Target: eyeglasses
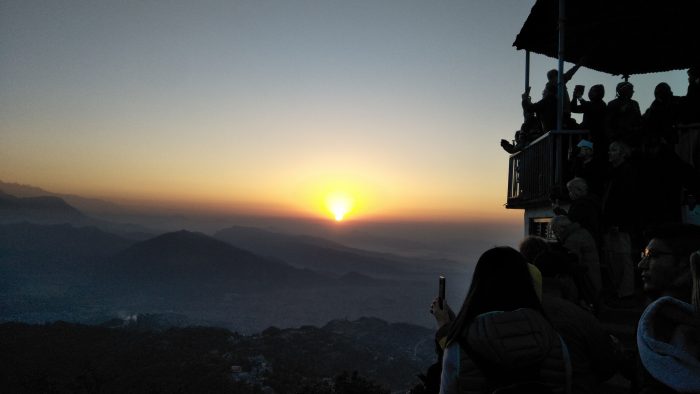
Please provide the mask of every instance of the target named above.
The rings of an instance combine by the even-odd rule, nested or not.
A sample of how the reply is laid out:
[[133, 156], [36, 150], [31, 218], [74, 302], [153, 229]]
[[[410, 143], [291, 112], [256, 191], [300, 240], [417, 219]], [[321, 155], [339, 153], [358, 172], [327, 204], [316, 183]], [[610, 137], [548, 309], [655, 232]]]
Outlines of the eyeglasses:
[[655, 258], [659, 257], [663, 255], [674, 255], [674, 253], [670, 252], [665, 252], [652, 249], [645, 248], [641, 253], [641, 257], [642, 259], [647, 258]]

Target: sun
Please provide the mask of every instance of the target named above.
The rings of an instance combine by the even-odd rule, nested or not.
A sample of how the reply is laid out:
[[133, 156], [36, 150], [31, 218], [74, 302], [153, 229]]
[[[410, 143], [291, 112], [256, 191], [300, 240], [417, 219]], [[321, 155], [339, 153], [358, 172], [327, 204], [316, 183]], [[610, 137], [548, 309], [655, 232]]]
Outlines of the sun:
[[349, 212], [351, 212], [353, 205], [353, 200], [347, 193], [341, 192], [336, 192], [329, 194], [326, 198], [326, 204], [327, 208], [333, 215], [336, 221], [340, 222], [344, 219]]

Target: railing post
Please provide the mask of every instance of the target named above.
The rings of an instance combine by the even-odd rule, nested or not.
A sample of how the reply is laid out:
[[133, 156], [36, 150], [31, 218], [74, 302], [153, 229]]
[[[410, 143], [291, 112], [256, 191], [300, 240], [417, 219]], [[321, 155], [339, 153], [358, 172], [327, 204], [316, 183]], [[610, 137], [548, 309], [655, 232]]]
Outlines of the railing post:
[[564, 100], [564, 83], [563, 79], [564, 67], [565, 33], [565, 0], [559, 0], [559, 12], [558, 27], [559, 31], [558, 54], [558, 69], [557, 104], [557, 131], [562, 131]]

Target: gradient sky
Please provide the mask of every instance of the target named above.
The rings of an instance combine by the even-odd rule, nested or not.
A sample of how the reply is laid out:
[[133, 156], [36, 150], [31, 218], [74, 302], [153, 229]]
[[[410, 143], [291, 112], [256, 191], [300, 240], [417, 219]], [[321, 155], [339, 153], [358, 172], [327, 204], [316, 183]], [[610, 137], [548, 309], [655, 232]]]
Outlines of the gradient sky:
[[[260, 213], [324, 215], [323, 200], [327, 194], [342, 190], [356, 201], [349, 218], [491, 219], [520, 220], [523, 212], [504, 210], [508, 156], [499, 146], [500, 138], [511, 139], [521, 122], [520, 97], [524, 83], [524, 54], [511, 46], [534, 1], [420, 1], [406, 0], [310, 1], [282, 0], [234, 1], [145, 1], [0, 0], [0, 180], [35, 185], [51, 191], [112, 199], [165, 202], [172, 205]], [[642, 111], [650, 105], [654, 84], [667, 81], [677, 95], [685, 95], [687, 80], [683, 71], [631, 77]], [[582, 69], [571, 83], [587, 85], [604, 82], [609, 101], [620, 78]], [[556, 66], [556, 60], [533, 55], [532, 92], [542, 91], [545, 71]]]

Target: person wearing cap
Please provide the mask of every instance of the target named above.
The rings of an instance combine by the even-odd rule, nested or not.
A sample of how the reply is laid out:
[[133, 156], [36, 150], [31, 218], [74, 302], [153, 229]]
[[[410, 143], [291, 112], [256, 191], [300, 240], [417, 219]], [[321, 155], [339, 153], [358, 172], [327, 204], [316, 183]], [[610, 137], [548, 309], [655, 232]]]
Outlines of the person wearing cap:
[[621, 82], [616, 86], [617, 97], [608, 103], [605, 123], [606, 131], [606, 136], [609, 141], [624, 140], [629, 144], [636, 145], [640, 138], [639, 134], [641, 126], [641, 112], [638, 102], [632, 99], [634, 92], [634, 88], [632, 84], [628, 82]]

